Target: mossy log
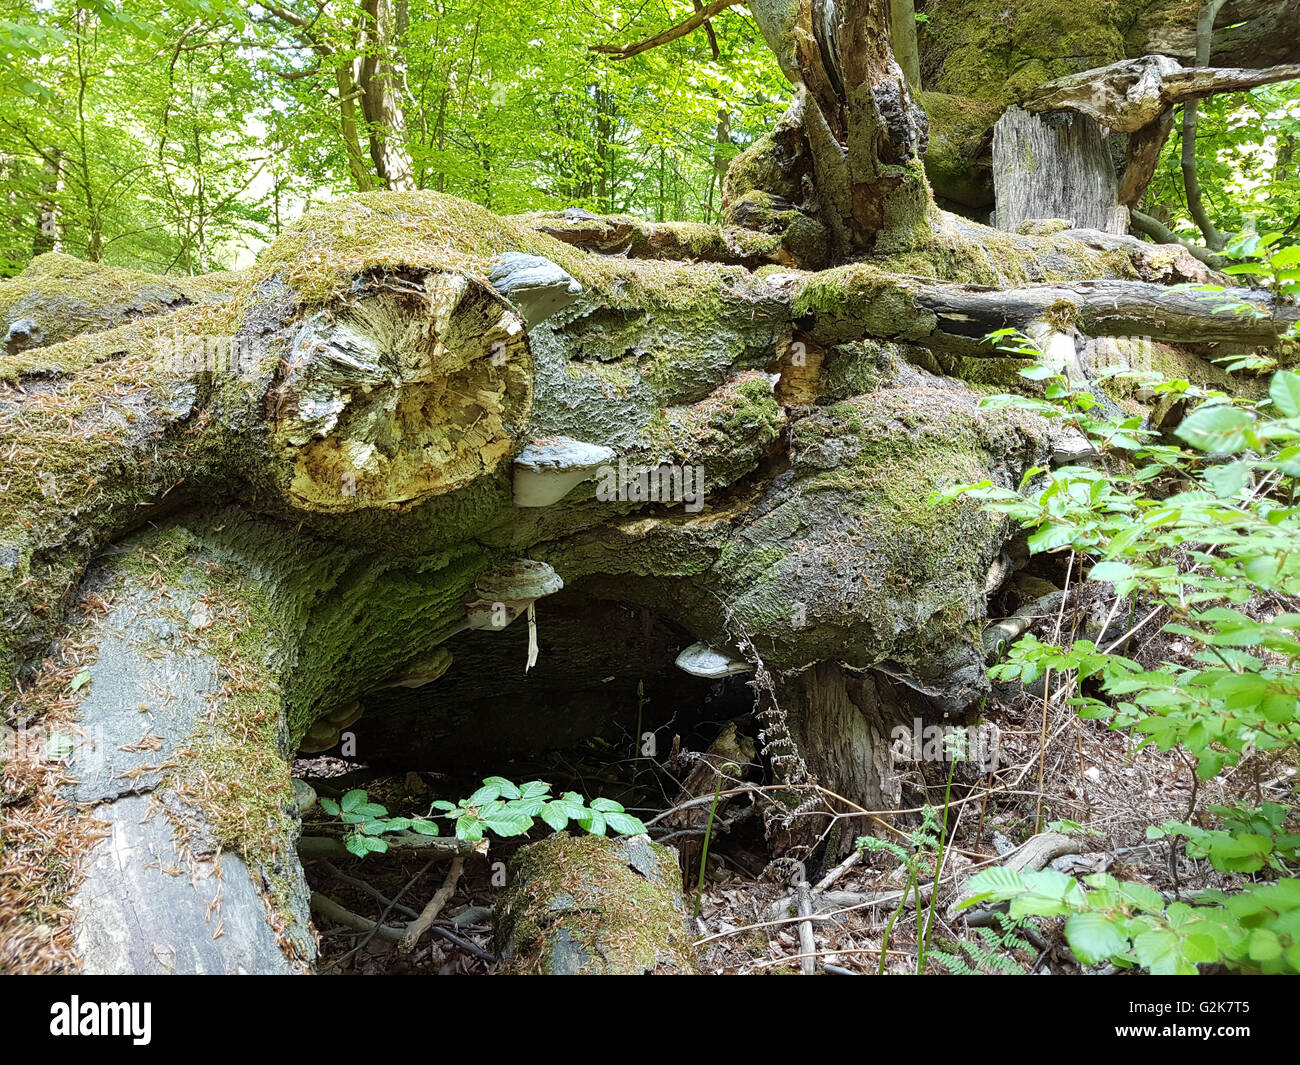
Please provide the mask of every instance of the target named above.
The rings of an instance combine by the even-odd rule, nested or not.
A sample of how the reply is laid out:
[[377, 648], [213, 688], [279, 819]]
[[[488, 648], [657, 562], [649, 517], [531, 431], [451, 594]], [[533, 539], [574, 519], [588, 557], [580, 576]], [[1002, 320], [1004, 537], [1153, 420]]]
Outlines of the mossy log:
[[574, 839], [563, 833], [521, 849], [511, 863], [509, 886], [496, 906], [497, 940], [505, 971], [514, 974], [561, 975], [695, 975], [696, 963], [682, 893], [681, 874], [675, 852], [642, 836], [617, 840], [587, 836]]
[[220, 273], [194, 277], [163, 277], [139, 271], [86, 262], [62, 253], [50, 252], [36, 257], [19, 276], [0, 280], [0, 329], [5, 335], [0, 358], [32, 348], [61, 342], [84, 333], [101, 331], [134, 320], [167, 313], [195, 303], [225, 301], [238, 284], [238, 274]]
[[[1073, 330], [1088, 336], [1142, 337], [1174, 343], [1272, 345], [1300, 319], [1300, 307], [1254, 289], [1232, 288], [1206, 293], [1139, 282], [1102, 280], [1001, 290], [939, 283], [882, 274], [870, 266], [846, 266], [794, 283], [793, 311], [809, 335], [824, 343], [869, 337], [913, 341], [935, 350], [995, 354], [986, 337], [1003, 327], [1024, 330], [1033, 323], [1045, 320], [1061, 331]], [[1250, 309], [1240, 315], [1227, 315], [1216, 309], [1225, 303]]]
[[[243, 942], [178, 955], [177, 971], [264, 965], [260, 944], [277, 943], [291, 969], [310, 960], [288, 761], [319, 721], [331, 738], [344, 720], [366, 761], [443, 770], [631, 732], [644, 690], [648, 730], [667, 729], [682, 706], [723, 698], [732, 717], [753, 708], [744, 677], [686, 675], [673, 664], [687, 645], [749, 649], [774, 676], [811, 775], [869, 809], [890, 797], [879, 737], [899, 715], [963, 715], [987, 692], [981, 639], [990, 577], [1011, 530], [967, 500], [929, 506], [933, 491], [984, 478], [1009, 488], [1061, 450], [1056, 427], [1022, 411], [980, 409], [981, 388], [1015, 378], [1017, 363], [980, 344], [987, 328], [1048, 318], [1058, 329], [1260, 344], [1294, 321], [1294, 310], [1246, 293], [1269, 317], [1215, 316], [1195, 296], [1140, 279], [1189, 280], [1186, 253], [1097, 234], [1008, 235], [937, 214], [907, 248], [823, 273], [594, 253], [461, 201], [428, 193], [366, 193], [308, 215], [271, 246], [227, 302], [190, 306], [0, 360], [0, 449], [9, 457], [0, 504], [0, 593], [8, 723], [38, 720], [45, 707], [32, 673], [82, 655], [91, 676], [61, 697], [132, 756], [89, 784], [91, 809], [124, 826], [146, 795], [160, 807], [155, 843], [223, 868]], [[139, 905], [126, 943], [109, 931], [116, 909], [78, 907], [95, 968], [147, 957], [175, 928], [194, 938], [201, 892], [156, 912]], [[145, 874], [91, 866], [86, 883], [146, 891]], [[563, 476], [558, 495], [524, 484], [554, 471]]]

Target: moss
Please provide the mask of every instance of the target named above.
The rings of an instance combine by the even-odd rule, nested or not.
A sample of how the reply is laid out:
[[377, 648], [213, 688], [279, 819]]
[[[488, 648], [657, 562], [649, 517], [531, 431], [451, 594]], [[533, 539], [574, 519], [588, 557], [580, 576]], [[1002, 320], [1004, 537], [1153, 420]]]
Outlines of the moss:
[[[285, 617], [251, 573], [240, 564], [215, 562], [206, 541], [184, 526], [169, 526], [148, 534], [108, 562], [103, 592], [111, 599], [126, 586], [150, 590], [162, 616], [175, 624], [184, 655], [201, 654], [213, 660], [219, 687], [206, 696], [209, 708], [188, 737], [178, 738], [173, 767], [156, 789], [173, 824], [195, 854], [226, 852], [240, 854], [266, 891], [271, 912], [279, 916], [292, 911], [293, 886], [288, 878], [298, 826], [291, 816], [293, 794], [285, 741], [286, 726], [284, 694], [279, 683], [283, 649], [290, 645]], [[191, 612], [204, 613], [209, 623], [196, 627]], [[178, 654], [172, 646], [159, 653]]]
[[799, 190], [796, 184], [785, 176], [778, 162], [779, 149], [772, 133], [766, 133], [758, 138], [730, 162], [724, 180], [724, 199], [729, 205], [738, 202], [756, 189], [769, 196], [778, 196], [792, 201], [798, 196]]
[[917, 100], [926, 112], [930, 123], [930, 138], [925, 160], [926, 173], [937, 195], [971, 209], [989, 210], [993, 205], [991, 173], [984, 159], [991, 142], [993, 128], [1002, 111], [997, 103], [943, 93], [921, 92], [916, 94]]
[[815, 336], [820, 342], [854, 339], [863, 334], [884, 338], [923, 339], [932, 333], [937, 323], [933, 314], [918, 308], [903, 279], [898, 278], [893, 271], [867, 263], [856, 263], [821, 272], [806, 279], [792, 301], [791, 314], [794, 319], [811, 318], [815, 323]]
[[703, 465], [708, 490], [715, 491], [725, 487], [754, 468], [763, 452], [780, 435], [786, 423], [784, 412], [773, 396], [773, 384], [767, 376], [755, 371], [740, 375], [725, 383], [704, 400], [690, 406], [661, 410], [644, 434], [647, 445], [656, 458], [666, 455], [684, 463]]
[[926, 58], [926, 86], [940, 92], [1009, 103], [1053, 77], [1101, 66], [1126, 56], [1121, 26], [1132, 16], [1132, 6], [1116, 0], [1081, 0], [1067, 5], [1055, 0], [1023, 0], [1011, 5], [999, 0], [949, 0], [940, 14], [922, 27], [922, 50]]
[[290, 284], [304, 308], [323, 305], [340, 296], [355, 277], [368, 272], [439, 268], [464, 271], [485, 281], [494, 259], [508, 250], [539, 255], [557, 263], [610, 306], [688, 308], [700, 300], [717, 299], [727, 276], [736, 276], [737, 268], [592, 255], [533, 229], [525, 217], [500, 217], [477, 204], [429, 191], [361, 193], [308, 212], [265, 250], [240, 286], [239, 308], [255, 299], [260, 285], [275, 276]]
[[966, 222], [936, 210], [927, 229], [906, 248], [804, 277], [791, 305], [794, 319], [812, 317], [818, 341], [832, 343], [865, 335], [923, 342], [937, 325], [933, 314], [918, 307], [909, 290], [909, 278], [923, 278], [960, 284], [979, 284], [998, 288], [1110, 278], [1135, 279], [1140, 275], [1127, 249], [1096, 250], [1075, 239], [1058, 234], [1046, 237], [1010, 233]]
[[574, 837], [561, 833], [521, 849], [512, 861], [510, 886], [498, 905], [498, 938], [513, 973], [539, 973], [576, 967], [587, 973], [629, 974], [695, 971], [695, 961], [681, 900], [681, 882], [675, 854], [666, 848], [646, 842], [645, 849], [657, 866], [651, 875], [630, 867], [622, 850], [628, 843], [594, 836]]
[[0, 321], [7, 323], [31, 317], [41, 329], [43, 345], [54, 344], [85, 333], [98, 332], [133, 320], [166, 313], [194, 303], [223, 300], [233, 293], [238, 284], [238, 274], [220, 274], [197, 277], [164, 277], [140, 271], [87, 262], [68, 255], [53, 252], [36, 257], [21, 275], [0, 281]]
[[[209, 455], [182, 431], [166, 441], [159, 436], [158, 408], [178, 394], [179, 379], [166, 364], [167, 341], [173, 332], [229, 332], [226, 307], [199, 305], [15, 356], [0, 362], [0, 449], [8, 457], [0, 503], [0, 654], [8, 659], [21, 648], [34, 649], [58, 618], [66, 592], [94, 548], [142, 517], [141, 510], [181, 484], [201, 484]], [[43, 572], [40, 580], [28, 580], [36, 566]]]

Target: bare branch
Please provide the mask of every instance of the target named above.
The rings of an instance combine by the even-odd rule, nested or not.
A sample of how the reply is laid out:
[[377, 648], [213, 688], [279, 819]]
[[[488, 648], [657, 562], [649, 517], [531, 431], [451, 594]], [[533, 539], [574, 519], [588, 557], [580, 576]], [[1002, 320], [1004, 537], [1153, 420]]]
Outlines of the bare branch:
[[610, 56], [615, 59], [625, 59], [671, 42], [687, 35], [730, 7], [742, 5], [747, 0], [713, 0], [713, 2], [697, 10], [692, 16], [681, 23], [649, 38], [636, 42], [623, 45], [590, 45], [590, 51]]

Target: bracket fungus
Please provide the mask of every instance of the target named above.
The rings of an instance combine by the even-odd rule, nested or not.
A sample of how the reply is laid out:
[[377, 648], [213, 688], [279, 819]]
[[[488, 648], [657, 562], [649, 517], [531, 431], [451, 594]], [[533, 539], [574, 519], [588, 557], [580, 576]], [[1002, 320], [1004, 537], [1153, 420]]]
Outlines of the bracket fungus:
[[563, 581], [549, 564], [529, 559], [521, 559], [503, 568], [480, 576], [475, 583], [474, 591], [466, 596], [467, 624], [470, 629], [502, 629], [523, 612], [527, 612], [529, 632], [529, 646], [526, 671], [536, 664], [538, 653], [535, 600], [559, 591], [564, 586]]
[[396, 677], [378, 686], [382, 689], [393, 688], [420, 688], [440, 678], [453, 663], [453, 654], [442, 646], [435, 648], [431, 655], [412, 664]]
[[753, 668], [748, 661], [728, 651], [721, 651], [698, 641], [685, 649], [676, 658], [675, 663], [678, 668], [690, 675], [706, 679], [719, 679], [727, 676], [750, 672]]
[[590, 478], [604, 465], [612, 460], [616, 453], [610, 448], [565, 437], [554, 437], [530, 442], [513, 462], [513, 488], [515, 506], [524, 508], [549, 506], [562, 499], [580, 483]]
[[299, 744], [299, 750], [304, 753], [313, 754], [330, 750], [339, 743], [341, 732], [354, 724], [362, 716], [363, 708], [359, 700], [341, 705], [318, 719], [310, 728]]
[[581, 283], [552, 261], [541, 256], [515, 252], [506, 252], [496, 258], [490, 267], [489, 280], [496, 291], [516, 305], [529, 328], [533, 327], [574, 302], [583, 289]]

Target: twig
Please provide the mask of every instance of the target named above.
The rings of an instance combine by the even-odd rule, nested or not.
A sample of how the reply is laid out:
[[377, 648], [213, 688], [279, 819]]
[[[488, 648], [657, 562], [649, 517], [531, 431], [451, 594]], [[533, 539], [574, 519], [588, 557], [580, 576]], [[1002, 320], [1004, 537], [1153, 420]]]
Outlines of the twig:
[[823, 892], [840, 880], [844, 875], [861, 861], [863, 850], [854, 850], [851, 854], [822, 878], [812, 890], [817, 893]]
[[454, 859], [443, 883], [417, 919], [408, 925], [400, 944], [400, 949], [404, 952], [409, 952], [414, 949], [422, 935], [432, 924], [445, 904], [452, 897], [464, 867], [464, 858], [458, 857]]
[[798, 912], [801, 919], [798, 928], [801, 956], [801, 975], [817, 975], [816, 946], [811, 919], [813, 912], [810, 886], [806, 879], [801, 879], [798, 886]]

